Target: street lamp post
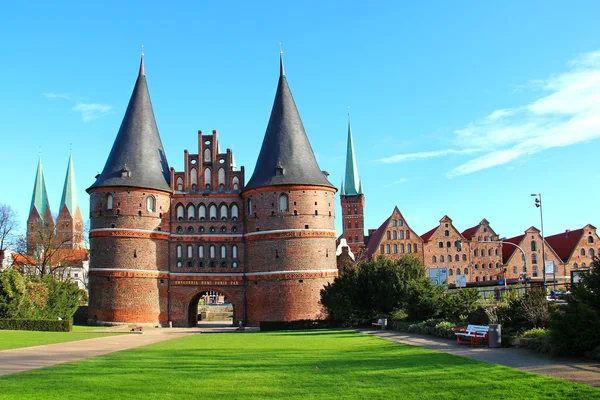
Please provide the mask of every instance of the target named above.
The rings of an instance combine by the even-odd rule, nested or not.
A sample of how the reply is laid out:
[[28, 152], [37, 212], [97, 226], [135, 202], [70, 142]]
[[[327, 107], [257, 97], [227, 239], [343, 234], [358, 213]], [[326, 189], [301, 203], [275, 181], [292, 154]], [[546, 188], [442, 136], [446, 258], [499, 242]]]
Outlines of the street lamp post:
[[[523, 264], [523, 268], [525, 273], [527, 271], [526, 266], [526, 255], [524, 250], [519, 245], [503, 240], [499, 240], [501, 241], [491, 241], [494, 242], [504, 244], [508, 244], [513, 246], [517, 248], [521, 251], [524, 265]], [[505, 288], [506, 286], [506, 267], [504, 270], [504, 276]]]
[[[537, 194], [531, 194], [532, 197], [536, 197], [535, 201], [535, 205], [540, 211], [541, 234], [542, 242], [542, 264], [543, 280], [544, 290], [547, 290], [546, 268], [545, 265], [545, 239], [544, 234], [543, 217], [543, 213], [542, 194], [541, 193]], [[554, 273], [554, 284], [556, 287], [556, 277]]]

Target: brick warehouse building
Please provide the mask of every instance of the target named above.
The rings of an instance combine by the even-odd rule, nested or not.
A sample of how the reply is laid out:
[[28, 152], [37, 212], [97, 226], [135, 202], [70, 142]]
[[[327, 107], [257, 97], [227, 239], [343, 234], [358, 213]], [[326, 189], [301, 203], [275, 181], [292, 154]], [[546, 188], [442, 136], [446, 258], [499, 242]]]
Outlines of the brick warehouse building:
[[147, 86], [142, 55], [139, 74], [124, 118], [103, 171], [87, 191], [90, 195], [90, 273], [89, 320], [101, 323], [171, 323], [180, 326], [197, 324], [199, 298], [208, 291], [221, 293], [233, 304], [233, 322], [244, 321], [251, 326], [263, 321], [314, 319], [321, 315], [320, 289], [337, 276], [334, 218], [334, 197], [336, 189], [319, 168], [289, 88], [280, 56], [280, 75], [271, 115], [254, 172], [246, 185], [244, 166], [237, 170], [231, 149], [221, 153], [217, 131], [205, 135], [199, 130], [197, 154], [184, 151], [184, 171], [169, 168], [155, 120]]

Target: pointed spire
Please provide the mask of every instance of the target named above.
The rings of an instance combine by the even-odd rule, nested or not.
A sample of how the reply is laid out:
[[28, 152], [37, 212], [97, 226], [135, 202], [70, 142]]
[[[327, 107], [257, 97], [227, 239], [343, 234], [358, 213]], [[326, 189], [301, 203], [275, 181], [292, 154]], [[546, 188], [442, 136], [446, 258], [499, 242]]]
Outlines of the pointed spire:
[[284, 76], [285, 75], [284, 68], [283, 57], [282, 55], [283, 53], [280, 49], [280, 76]]
[[88, 189], [110, 186], [136, 187], [172, 191], [169, 185], [170, 177], [169, 167], [156, 123], [151, 101], [143, 68], [143, 54], [138, 77], [120, 128], [102, 173], [98, 176], [96, 182]]
[[230, 166], [233, 171], [235, 171], [237, 168], [234, 156], [234, 153], [232, 149], [231, 154], [231, 159]]
[[[304, 128], [285, 76], [282, 69], [271, 114], [254, 172], [245, 188], [247, 190], [259, 187], [278, 185], [311, 185], [333, 187], [319, 167]], [[283, 65], [280, 57], [281, 66]]]
[[70, 215], [74, 217], [77, 209], [79, 208], [77, 197], [74, 170], [73, 166], [72, 153], [69, 158], [68, 166], [59, 210], [60, 213], [65, 206], [68, 210]]
[[360, 184], [359, 180], [358, 175], [357, 165], [355, 156], [351, 125], [350, 116], [348, 113], [348, 129], [347, 148], [346, 165], [345, 178], [346, 188], [345, 194], [350, 196], [354, 195], [361, 194]]
[[144, 55], [143, 48], [144, 46], [142, 45], [141, 61], [140, 62], [139, 75], [141, 76], [145, 76], [144, 67]]
[[48, 197], [46, 187], [41, 158], [40, 156], [38, 163], [32, 198], [30, 210], [30, 215], [34, 210], [38, 213], [39, 217], [45, 220], [50, 219], [52, 222], [52, 215], [50, 209]]

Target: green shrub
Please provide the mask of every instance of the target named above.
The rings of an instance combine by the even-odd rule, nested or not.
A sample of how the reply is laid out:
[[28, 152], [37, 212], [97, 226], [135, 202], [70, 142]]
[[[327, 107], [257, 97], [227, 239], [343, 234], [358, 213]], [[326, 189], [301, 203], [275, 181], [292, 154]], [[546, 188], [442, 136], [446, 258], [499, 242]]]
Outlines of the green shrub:
[[429, 278], [425, 276], [425, 269], [418, 258], [407, 255], [397, 260], [390, 260], [382, 257], [358, 264], [356, 268], [346, 270], [331, 283], [321, 290], [321, 303], [326, 308], [330, 319], [345, 325], [359, 325], [369, 322], [375, 318], [399, 318], [411, 320], [419, 320], [435, 317], [439, 312], [439, 299], [445, 290], [441, 287], [434, 285]]
[[452, 321], [458, 321], [461, 315], [468, 315], [476, 311], [480, 298], [476, 289], [472, 288], [462, 288], [450, 292], [446, 292], [441, 298], [441, 315], [445, 318]]
[[85, 291], [79, 289], [73, 281], [59, 281], [48, 275], [41, 280], [23, 275], [13, 268], [0, 272], [0, 318], [9, 319], [25, 319], [30, 320], [39, 319], [54, 320], [58, 318], [65, 320], [71, 320], [75, 312], [81, 303], [86, 297]]
[[550, 320], [550, 343], [552, 352], [559, 355], [583, 355], [593, 352], [600, 344], [600, 261], [599, 257], [594, 257], [591, 270], [583, 276], [581, 282], [573, 285], [571, 289], [571, 293], [567, 298], [567, 304], [561, 307], [556, 307], [552, 312]]
[[523, 332], [520, 337], [529, 338], [534, 338], [543, 337], [547, 335], [548, 334], [548, 330], [544, 328], [533, 328]]
[[18, 330], [41, 331], [68, 332], [72, 330], [72, 325], [71, 320], [43, 320], [39, 319], [35, 320], [27, 319], [0, 319], [0, 330]]

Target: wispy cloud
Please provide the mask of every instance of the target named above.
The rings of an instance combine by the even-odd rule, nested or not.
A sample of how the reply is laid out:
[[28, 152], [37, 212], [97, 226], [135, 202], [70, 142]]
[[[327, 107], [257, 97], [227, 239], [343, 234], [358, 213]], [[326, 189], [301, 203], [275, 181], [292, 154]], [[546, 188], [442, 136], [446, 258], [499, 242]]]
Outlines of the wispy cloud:
[[476, 152], [481, 150], [473, 148], [468, 148], [466, 149], [446, 149], [437, 151], [421, 152], [404, 154], [400, 154], [384, 158], [379, 159], [378, 161], [384, 163], [396, 163], [416, 160], [421, 159], [444, 156], [452, 154], [467, 154]]
[[42, 93], [46, 98], [55, 99], [63, 99], [75, 104], [71, 107], [71, 110], [80, 113], [83, 121], [87, 122], [105, 115], [111, 112], [112, 107], [108, 105], [96, 103], [89, 103], [85, 102], [85, 99], [73, 96], [69, 94], [65, 94], [49, 92], [50, 93]]
[[545, 80], [536, 80], [520, 87], [523, 90], [534, 90], [541, 93], [534, 101], [518, 107], [498, 109], [454, 132], [453, 149], [406, 154], [402, 154], [380, 159], [383, 164], [456, 154], [470, 154], [480, 150], [483, 154], [465, 162], [446, 173], [449, 178], [470, 174], [481, 170], [511, 163], [551, 148], [562, 147], [586, 142], [600, 138], [600, 51], [581, 54], [569, 63], [567, 71], [553, 76]]
[[406, 178], [403, 178], [396, 180], [390, 183], [385, 185], [385, 187], [389, 187], [404, 183], [409, 181], [410, 180]]

